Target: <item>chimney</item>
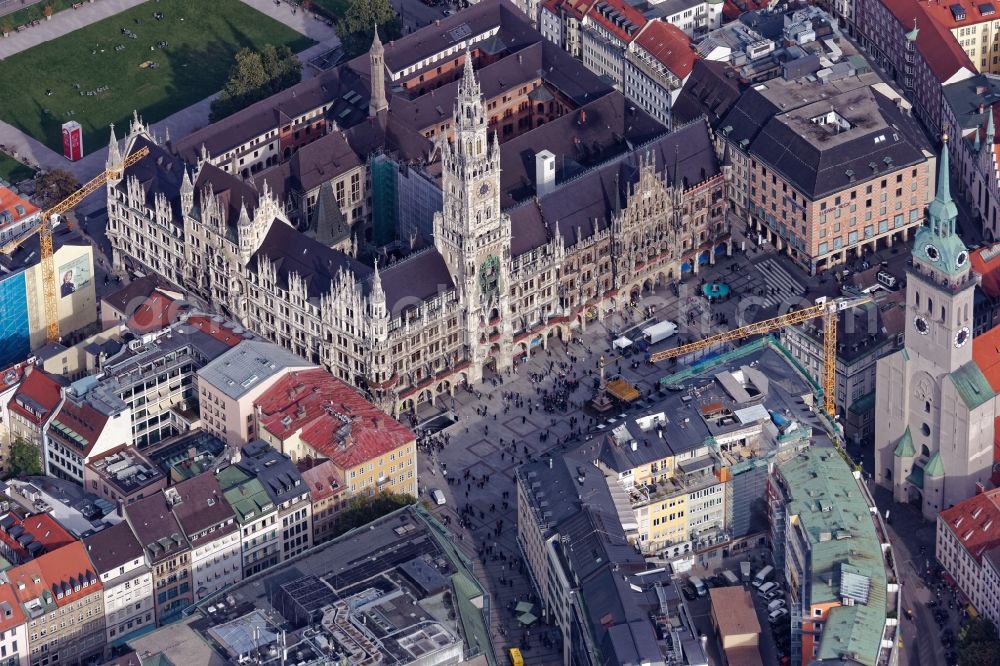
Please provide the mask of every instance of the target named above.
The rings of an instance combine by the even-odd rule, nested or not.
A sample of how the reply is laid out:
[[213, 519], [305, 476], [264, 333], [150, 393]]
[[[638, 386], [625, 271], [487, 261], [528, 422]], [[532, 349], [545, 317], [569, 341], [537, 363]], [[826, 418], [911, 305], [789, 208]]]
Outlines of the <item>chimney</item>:
[[536, 153], [535, 158], [535, 172], [536, 196], [541, 197], [545, 196], [553, 190], [555, 185], [555, 155], [551, 152], [547, 150], [543, 150]]

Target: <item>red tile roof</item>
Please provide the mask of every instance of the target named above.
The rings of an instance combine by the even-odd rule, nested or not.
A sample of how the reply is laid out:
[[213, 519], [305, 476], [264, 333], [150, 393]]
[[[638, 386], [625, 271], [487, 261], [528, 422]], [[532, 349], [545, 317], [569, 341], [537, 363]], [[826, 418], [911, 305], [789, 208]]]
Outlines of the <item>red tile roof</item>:
[[23, 604], [47, 594], [48, 600], [58, 607], [63, 607], [101, 590], [102, 585], [88, 557], [83, 543], [77, 541], [8, 570], [7, 577], [19, 601]]
[[308, 487], [313, 502], [320, 501], [346, 491], [346, 487], [343, 480], [338, 472], [335, 464], [331, 460], [327, 460], [305, 470], [300, 469], [302, 476]]
[[564, 14], [579, 21], [586, 15], [598, 0], [545, 0], [542, 6], [558, 17]]
[[935, 76], [942, 83], [947, 81], [963, 68], [973, 73], [979, 71], [954, 37], [944, 26], [931, 18], [927, 11], [928, 5], [917, 0], [881, 0], [897, 20], [904, 31], [911, 31], [915, 24], [918, 30], [916, 42], [917, 48]]
[[[66, 399], [53, 419], [48, 430], [49, 436], [56, 435], [83, 457], [88, 456], [99, 438], [109, 417], [103, 414], [86, 402], [76, 403], [71, 400]], [[81, 437], [84, 441], [80, 442], [63, 434], [59, 427], [55, 427], [57, 422], [62, 426], [71, 430]]]
[[[3, 612], [0, 612], [0, 632], [5, 632], [10, 629], [12, 629], [25, 622], [25, 616], [18, 602], [17, 598], [11, 585], [0, 585], [0, 604], [3, 608]], [[8, 609], [10, 612], [10, 617], [5, 616]]]
[[973, 338], [973, 359], [994, 390], [1000, 392], [1000, 326], [997, 326]]
[[188, 324], [224, 343], [230, 347], [234, 347], [245, 339], [242, 334], [234, 333], [233, 329], [228, 329], [222, 326], [222, 323], [216, 321], [211, 317], [199, 315], [189, 317], [184, 321]]
[[664, 21], [655, 20], [649, 22], [636, 39], [636, 44], [644, 49], [654, 58], [660, 62], [679, 79], [683, 82], [686, 77], [691, 73], [695, 59], [695, 54], [691, 47], [690, 39], [680, 28]]
[[323, 457], [331, 460], [343, 471], [383, 455], [415, 440], [415, 435], [409, 429], [374, 406], [352, 388], [322, 368], [289, 373], [261, 395], [255, 404], [260, 410], [261, 425], [282, 441], [298, 431], [301, 440]]
[[[9, 409], [37, 426], [41, 425], [58, 405], [61, 398], [61, 386], [57, 380], [43, 370], [36, 367], [26, 369], [24, 378], [9, 404]], [[35, 411], [40, 408], [41, 414]]]
[[154, 291], [132, 314], [126, 323], [129, 329], [135, 332], [142, 333], [159, 331], [165, 328], [176, 320], [178, 315], [177, 307], [173, 307], [176, 301], [162, 292]]
[[959, 543], [980, 563], [984, 552], [1000, 545], [1000, 489], [993, 489], [974, 496], [941, 512], [940, 518], [955, 535]]
[[[589, 19], [602, 26], [625, 43], [630, 43], [636, 37], [647, 21], [640, 12], [622, 0], [598, 0], [587, 14]], [[628, 33], [623, 26], [609, 17], [612, 12], [616, 13], [622, 20], [630, 23], [635, 27]]]
[[[18, 556], [22, 562], [32, 558], [31, 551], [18, 540], [23, 539], [25, 535], [31, 535], [31, 541], [40, 543], [43, 547], [43, 552], [50, 552], [75, 541], [74, 539], [62, 526], [46, 513], [37, 514], [21, 519], [16, 513], [8, 512], [0, 521], [0, 540]], [[17, 536], [11, 535], [12, 530], [16, 532]], [[21, 530], [14, 530], [17, 526]]]
[[973, 270], [982, 276], [981, 288], [989, 297], [1000, 298], [1000, 242], [992, 245], [974, 250], [971, 254], [971, 265]]
[[[990, 22], [999, 18], [995, 13], [995, 6], [987, 0], [949, 0], [940, 3], [934, 2], [923, 3], [925, 10], [929, 17], [948, 30], [980, 23]], [[952, 6], [957, 6], [964, 10], [965, 17], [962, 21], [956, 20], [951, 10]], [[993, 8], [993, 12], [985, 16], [979, 11], [979, 7], [987, 3]]]
[[[0, 222], [0, 229], [21, 222], [22, 220], [38, 213], [40, 209], [28, 201], [20, 197], [6, 187], [0, 187], [0, 211], [5, 211], [9, 212], [11, 219], [9, 223], [4, 223]], [[16, 206], [20, 205], [23, 212], [20, 212]]]

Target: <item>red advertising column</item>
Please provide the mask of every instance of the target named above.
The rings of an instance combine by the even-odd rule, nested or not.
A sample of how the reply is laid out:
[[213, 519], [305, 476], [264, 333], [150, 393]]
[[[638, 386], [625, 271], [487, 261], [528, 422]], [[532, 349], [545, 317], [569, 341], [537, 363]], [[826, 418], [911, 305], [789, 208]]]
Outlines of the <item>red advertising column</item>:
[[83, 155], [82, 144], [82, 126], [76, 121], [70, 121], [62, 124], [62, 131], [64, 155], [69, 161], [76, 161], [81, 159]]

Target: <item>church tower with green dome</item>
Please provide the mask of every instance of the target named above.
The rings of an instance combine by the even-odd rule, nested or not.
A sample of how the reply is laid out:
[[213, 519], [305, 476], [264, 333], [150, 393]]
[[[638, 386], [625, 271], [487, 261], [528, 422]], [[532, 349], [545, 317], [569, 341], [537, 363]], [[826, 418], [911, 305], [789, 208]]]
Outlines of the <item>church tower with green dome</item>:
[[940, 158], [936, 194], [928, 207], [928, 224], [920, 228], [916, 233], [912, 252], [914, 268], [922, 271], [926, 275], [956, 286], [962, 285], [968, 277], [970, 270], [969, 252], [963, 242], [956, 233], [957, 208], [950, 194], [950, 167], [947, 146], [947, 136], [945, 134]]
[[956, 232], [957, 208], [950, 195], [950, 171], [947, 137], [943, 137], [935, 198], [928, 204], [926, 224], [915, 234], [906, 286], [906, 320], [903, 349], [878, 360], [876, 373], [875, 476], [878, 483], [892, 490], [896, 502], [917, 503], [928, 520], [933, 520], [941, 510], [973, 495], [978, 483], [989, 483], [993, 457], [993, 432], [997, 411], [996, 394], [972, 356], [973, 299], [979, 276], [971, 270], [969, 252]]

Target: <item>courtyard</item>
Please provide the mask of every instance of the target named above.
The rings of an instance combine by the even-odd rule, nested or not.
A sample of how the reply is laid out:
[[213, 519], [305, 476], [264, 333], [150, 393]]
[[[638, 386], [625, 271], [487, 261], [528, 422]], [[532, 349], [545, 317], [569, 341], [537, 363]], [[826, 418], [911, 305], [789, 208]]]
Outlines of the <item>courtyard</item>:
[[158, 0], [146, 3], [10, 57], [0, 62], [0, 119], [62, 153], [61, 125], [73, 119], [82, 125], [85, 153], [107, 145], [109, 124], [126, 122], [136, 109], [147, 123], [154, 123], [219, 91], [227, 78], [236, 52], [243, 47], [259, 48], [266, 44], [287, 45], [296, 53], [314, 44], [310, 39], [237, 0]]

